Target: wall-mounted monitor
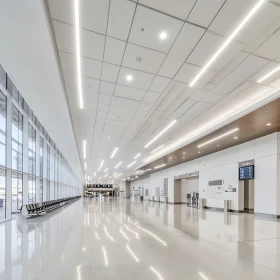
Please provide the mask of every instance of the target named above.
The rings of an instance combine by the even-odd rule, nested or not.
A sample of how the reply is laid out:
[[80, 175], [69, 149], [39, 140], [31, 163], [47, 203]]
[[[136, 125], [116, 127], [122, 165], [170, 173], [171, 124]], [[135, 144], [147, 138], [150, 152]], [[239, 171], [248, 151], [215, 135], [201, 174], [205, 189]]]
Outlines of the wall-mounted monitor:
[[254, 179], [254, 165], [251, 165], [249, 166], [240, 167], [239, 169], [239, 180], [245, 180]]
[[87, 188], [113, 188], [113, 185], [111, 184], [89, 184], [88, 183]]

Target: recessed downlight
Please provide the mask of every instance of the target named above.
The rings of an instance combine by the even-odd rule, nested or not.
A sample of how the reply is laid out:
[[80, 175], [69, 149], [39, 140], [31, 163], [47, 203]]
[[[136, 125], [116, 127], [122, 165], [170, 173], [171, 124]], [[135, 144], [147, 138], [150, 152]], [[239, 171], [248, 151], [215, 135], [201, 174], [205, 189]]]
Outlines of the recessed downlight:
[[165, 164], [160, 165], [153, 168], [155, 169], [158, 169], [163, 167], [167, 165]]
[[239, 138], [237, 137], [236, 135], [234, 138], [235, 140]]
[[128, 81], [132, 81], [133, 80], [133, 76], [131, 75], [126, 75], [126, 80]]
[[271, 123], [267, 123], [267, 126], [271, 126]]
[[165, 40], [167, 37], [167, 33], [163, 31], [164, 32], [160, 32], [159, 37], [161, 40]]
[[122, 161], [120, 161], [115, 167], [115, 169], [119, 167], [122, 163]]

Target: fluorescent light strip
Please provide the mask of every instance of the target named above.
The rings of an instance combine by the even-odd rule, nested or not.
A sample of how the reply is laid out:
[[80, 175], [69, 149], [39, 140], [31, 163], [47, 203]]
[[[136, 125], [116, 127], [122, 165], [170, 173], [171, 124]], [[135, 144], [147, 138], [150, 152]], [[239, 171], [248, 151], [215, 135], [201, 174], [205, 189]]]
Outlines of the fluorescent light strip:
[[136, 262], [139, 262], [139, 259], [138, 258], [133, 252], [127, 244], [126, 246], [130, 254], [132, 255]]
[[85, 160], [86, 158], [86, 140], [83, 140], [83, 154]]
[[162, 167], [166, 166], [166, 164], [164, 164], [154, 167], [154, 169], [158, 169]]
[[243, 20], [230, 36], [228, 38], [218, 50], [207, 63], [198, 74], [190, 84], [190, 87], [192, 87], [199, 79], [204, 73], [213, 63], [219, 56], [230, 43], [236, 36], [239, 32], [245, 25], [250, 19], [257, 11], [265, 1], [266, 0], [260, 0], [249, 13]]
[[239, 128], [236, 128], [226, 133], [221, 135], [206, 142], [202, 144], [197, 146], [197, 148], [198, 148], [202, 147], [206, 145], [222, 138], [235, 132], [239, 130]]
[[135, 159], [137, 159], [141, 154], [142, 153], [138, 153], [134, 158]]
[[85, 166], [85, 170], [87, 170], [87, 165], [85, 161], [84, 166]]
[[172, 126], [176, 123], [177, 120], [174, 120], [164, 129], [155, 137], [148, 143], [146, 144], [145, 148], [149, 147], [153, 142], [154, 142], [165, 132]]
[[107, 168], [103, 171], [106, 172], [107, 172], [108, 168]]
[[80, 109], [82, 109], [84, 108], [83, 99], [82, 87], [81, 74], [81, 65], [80, 38], [80, 27], [79, 8], [79, 0], [74, 0], [75, 14], [75, 31], [76, 49], [76, 54], [77, 72], [78, 91], [79, 97]]
[[122, 161], [120, 161], [115, 167], [115, 169], [120, 165], [122, 164]]
[[262, 77], [262, 78], [257, 81], [257, 83], [260, 83], [264, 81], [275, 73], [279, 71], [280, 70], [280, 66], [277, 67], [266, 75]]
[[100, 163], [99, 170], [101, 168], [104, 162], [104, 160], [102, 160], [101, 165]]
[[124, 237], [127, 241], [131, 241], [130, 240], [122, 229], [123, 228], [120, 228], [120, 232]]
[[159, 280], [163, 280], [163, 278], [160, 273], [151, 266], [149, 266], [150, 270], [154, 272], [154, 274], [156, 274]]
[[136, 227], [143, 231], [149, 234], [154, 237], [154, 238], [160, 242], [165, 246], [167, 246], [167, 243], [166, 242], [162, 240], [157, 236], [151, 232], [139, 226]]
[[209, 280], [210, 279], [206, 277], [202, 272], [198, 272], [198, 274], [201, 278], [205, 280]]
[[127, 168], [129, 168], [137, 162], [135, 161], [134, 161], [128, 165]]
[[108, 172], [104, 177], [105, 179], [108, 175]]
[[166, 145], [162, 145], [152, 151], [151, 150], [151, 154], [155, 152], [165, 146]]
[[118, 175], [114, 177], [115, 179], [122, 175], [122, 173], [118, 174]]
[[117, 149], [116, 147], [111, 156], [111, 160], [113, 158], [118, 150], [118, 146]]

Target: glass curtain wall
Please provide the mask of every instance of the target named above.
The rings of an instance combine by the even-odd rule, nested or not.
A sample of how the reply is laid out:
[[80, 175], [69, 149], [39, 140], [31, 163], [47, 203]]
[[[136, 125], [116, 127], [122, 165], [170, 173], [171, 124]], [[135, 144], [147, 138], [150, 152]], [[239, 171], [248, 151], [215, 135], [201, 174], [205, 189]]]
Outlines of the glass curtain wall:
[[22, 205], [23, 195], [22, 173], [20, 173], [12, 172], [12, 213], [18, 213], [21, 209]]
[[40, 179], [40, 201], [42, 202], [44, 199], [44, 185], [43, 187], [44, 181], [43, 182], [44, 172], [44, 140], [41, 136], [40, 138], [40, 173], [39, 171]]
[[29, 181], [28, 196], [28, 200], [31, 204], [36, 202], [36, 187], [35, 183], [36, 181], [35, 175], [36, 177], [36, 131], [31, 124], [29, 124], [28, 131], [28, 163]]

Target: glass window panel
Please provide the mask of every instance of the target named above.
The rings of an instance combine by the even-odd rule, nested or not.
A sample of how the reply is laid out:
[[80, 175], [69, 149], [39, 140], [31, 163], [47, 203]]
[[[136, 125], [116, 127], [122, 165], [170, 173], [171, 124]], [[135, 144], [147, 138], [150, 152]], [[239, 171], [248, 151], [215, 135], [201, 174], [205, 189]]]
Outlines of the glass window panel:
[[2, 92], [0, 90], [0, 130], [5, 133], [6, 131], [6, 98]]
[[16, 213], [20, 211], [22, 206], [23, 189], [22, 186], [22, 174], [20, 174], [13, 172], [12, 175], [12, 213]]
[[6, 216], [6, 206], [5, 208], [6, 202], [6, 173], [4, 169], [0, 169], [0, 221], [1, 221], [5, 220]]
[[35, 199], [36, 196], [35, 195], [36, 190], [35, 187], [35, 177], [29, 175], [28, 180], [28, 203], [31, 204], [29, 203], [34, 203], [36, 202]]
[[5, 89], [6, 87], [6, 72], [2, 65], [0, 63], [0, 83]]

